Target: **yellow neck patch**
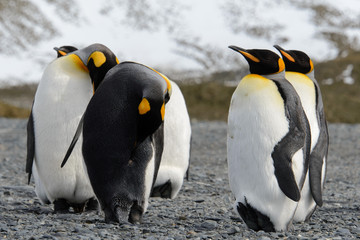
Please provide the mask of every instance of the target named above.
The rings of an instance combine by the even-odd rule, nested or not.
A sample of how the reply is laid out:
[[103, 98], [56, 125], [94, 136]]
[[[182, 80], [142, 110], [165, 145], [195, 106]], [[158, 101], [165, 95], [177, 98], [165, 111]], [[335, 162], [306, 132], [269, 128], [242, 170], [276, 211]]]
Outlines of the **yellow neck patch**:
[[166, 82], [167, 84], [167, 89], [169, 93], [169, 95], [171, 95], [172, 89], [171, 84], [169, 80], [165, 75], [150, 67], [147, 68], [149, 68], [160, 75]]
[[260, 60], [251, 54], [243, 51], [238, 51], [247, 58], [255, 62], [260, 62]]
[[72, 60], [75, 64], [77, 66], [81, 69], [87, 72], [89, 71], [88, 69], [77, 55], [73, 54], [69, 54], [71, 55], [65, 56], [71, 58]]
[[89, 59], [93, 59], [94, 63], [95, 66], [98, 67], [102, 66], [106, 61], [106, 57], [105, 56], [102, 52], [98, 51], [96, 51], [92, 53], [89, 57], [87, 63], [91, 60]]
[[307, 76], [305, 74], [296, 72], [288, 71], [285, 74], [286, 79], [292, 83], [298, 83], [309, 86], [310, 87], [314, 88], [314, 84], [312, 80]]
[[289, 60], [289, 61], [294, 62], [295, 62], [295, 60], [291, 55], [286, 52], [282, 50], [280, 50], [281, 54]]
[[164, 102], [161, 108], [161, 114], [162, 120], [164, 120], [165, 112], [165, 104]]
[[284, 62], [280, 57], [278, 61], [279, 71], [276, 73], [279, 73], [285, 70], [285, 63]]
[[119, 61], [117, 57], [116, 58], [116, 63], [119, 64]]
[[145, 98], [144, 97], [138, 107], [139, 114], [142, 115], [143, 115], [150, 111], [150, 105], [149, 101]]

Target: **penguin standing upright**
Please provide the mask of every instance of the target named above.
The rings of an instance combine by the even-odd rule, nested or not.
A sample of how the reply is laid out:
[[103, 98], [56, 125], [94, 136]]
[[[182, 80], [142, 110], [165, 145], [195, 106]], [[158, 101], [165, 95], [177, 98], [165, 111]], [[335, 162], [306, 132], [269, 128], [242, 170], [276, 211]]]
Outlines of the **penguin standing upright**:
[[104, 213], [106, 222], [127, 222], [136, 223], [141, 221], [143, 213], [146, 211], [151, 191], [157, 175], [164, 144], [163, 122], [165, 114], [165, 103], [169, 100], [171, 91], [171, 84], [165, 76], [143, 65], [131, 62], [124, 62], [114, 67], [108, 72], [100, 86], [96, 90], [84, 114], [83, 120], [76, 133], [62, 164], [64, 166], [71, 151], [82, 131], [83, 140], [82, 151], [91, 184]]
[[166, 114], [164, 120], [164, 145], [162, 157], [157, 177], [152, 194], [153, 198], [159, 196], [165, 198], [169, 198], [174, 199], [177, 195], [183, 183], [183, 180], [189, 166], [191, 131], [191, 127], [190, 120], [185, 101], [180, 89], [176, 83], [170, 80], [172, 89], [171, 98], [165, 107]]
[[309, 164], [309, 170], [306, 176], [304, 186], [301, 192], [301, 198], [293, 220], [295, 221], [301, 222], [309, 219], [317, 206], [322, 206], [322, 192], [324, 184], [326, 172], [326, 164], [329, 140], [327, 125], [325, 116], [320, 88], [314, 76], [313, 64], [308, 55], [301, 51], [295, 50], [285, 50], [276, 44], [274, 47], [280, 52], [285, 63], [286, 72], [285, 77], [294, 87], [300, 97], [303, 107], [309, 121], [311, 132], [311, 150]]
[[84, 167], [82, 155], [79, 147], [74, 150], [71, 163], [65, 168], [61, 169], [60, 164], [79, 121], [93, 93], [93, 86], [98, 86], [106, 73], [111, 67], [117, 64], [117, 60], [114, 54], [106, 47], [100, 44], [94, 44], [85, 48], [55, 59], [47, 66], [37, 89], [28, 123], [28, 134], [26, 171], [29, 175], [29, 182], [32, 173], [34, 176], [36, 193], [42, 203], [54, 203], [54, 211], [68, 211], [70, 206], [77, 212], [82, 211], [86, 202], [90, 199], [94, 202], [94, 194]]
[[254, 230], [275, 231], [286, 230], [291, 223], [300, 197], [300, 193], [308, 166], [310, 146], [310, 129], [298, 95], [292, 86], [285, 78], [285, 66], [283, 60], [272, 51], [259, 49], [246, 50], [235, 46], [230, 46], [230, 48], [242, 54], [249, 64], [250, 73], [241, 80], [232, 96], [228, 118], [227, 152], [230, 187], [236, 198], [235, 208], [238, 212], [248, 227]]

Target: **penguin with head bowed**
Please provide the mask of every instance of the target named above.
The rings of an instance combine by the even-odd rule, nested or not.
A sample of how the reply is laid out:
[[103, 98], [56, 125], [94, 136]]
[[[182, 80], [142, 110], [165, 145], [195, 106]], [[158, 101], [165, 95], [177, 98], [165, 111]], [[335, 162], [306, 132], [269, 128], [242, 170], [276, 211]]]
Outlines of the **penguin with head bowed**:
[[324, 185], [326, 170], [326, 164], [329, 140], [328, 131], [323, 105], [320, 88], [314, 76], [314, 69], [313, 64], [308, 55], [301, 51], [295, 50], [286, 50], [277, 45], [273, 46], [280, 52], [285, 63], [286, 72], [285, 77], [294, 87], [300, 97], [303, 107], [309, 121], [311, 132], [311, 150], [309, 164], [309, 170], [306, 176], [304, 186], [301, 192], [301, 198], [298, 207], [294, 216], [294, 221], [302, 222], [309, 219], [317, 206], [322, 206], [322, 192]]
[[50, 63], [46, 68], [37, 89], [27, 127], [27, 149], [26, 170], [29, 183], [32, 173], [34, 176], [36, 193], [42, 203], [54, 203], [54, 211], [69, 211], [69, 207], [73, 207], [75, 212], [82, 212], [85, 205], [90, 199], [90, 208], [94, 207], [96, 200], [87, 175], [80, 148], [75, 149], [72, 158], [71, 164], [65, 168], [61, 169], [60, 164], [79, 121], [93, 93], [93, 87], [98, 86], [108, 70], [118, 62], [114, 54], [106, 46], [99, 44], [94, 44], [74, 52], [75, 48], [67, 46], [55, 50], [62, 55]]
[[191, 124], [184, 97], [178, 85], [174, 82], [170, 80], [172, 90], [171, 97], [165, 108], [166, 114], [164, 120], [164, 147], [161, 162], [155, 184], [151, 194], [152, 197], [158, 197], [174, 199], [180, 190], [183, 183], [184, 177], [189, 167], [191, 132]]
[[310, 146], [310, 132], [309, 125], [298, 95], [292, 86], [285, 78], [285, 66], [283, 60], [272, 51], [260, 49], [252, 49], [248, 50], [233, 46], [229, 47], [243, 55], [249, 64], [250, 74], [243, 77], [232, 96], [228, 118], [227, 152], [230, 187], [236, 198], [235, 209], [240, 215], [248, 227], [254, 230], [275, 231], [287, 230], [291, 223], [300, 197], [300, 192], [303, 185], [308, 165]]
[[[183, 183], [184, 177], [188, 172], [190, 155], [191, 127], [190, 120], [184, 97], [178, 85], [174, 81], [169, 80], [171, 84], [171, 98], [165, 106], [165, 110], [167, 113], [164, 119], [164, 144], [162, 158], [155, 184], [150, 197], [158, 197], [174, 199], [180, 190]], [[58, 52], [59, 55], [66, 53], [71, 52], [74, 47], [70, 46], [63, 46], [59, 48], [55, 48]], [[82, 130], [82, 126], [80, 125], [74, 141], [68, 154], [69, 155], [73, 146], [74, 146]]]
[[164, 142], [163, 122], [165, 115], [165, 104], [170, 99], [171, 89], [171, 83], [164, 75], [146, 66], [132, 62], [123, 62], [112, 68], [107, 74], [90, 101], [84, 114], [82, 123], [80, 124], [62, 164], [64, 166], [82, 131], [82, 152], [92, 187], [104, 213], [106, 222], [117, 222], [122, 223], [127, 222], [136, 223], [141, 222], [143, 213], [146, 211], [151, 191], [155, 181], [161, 160]]

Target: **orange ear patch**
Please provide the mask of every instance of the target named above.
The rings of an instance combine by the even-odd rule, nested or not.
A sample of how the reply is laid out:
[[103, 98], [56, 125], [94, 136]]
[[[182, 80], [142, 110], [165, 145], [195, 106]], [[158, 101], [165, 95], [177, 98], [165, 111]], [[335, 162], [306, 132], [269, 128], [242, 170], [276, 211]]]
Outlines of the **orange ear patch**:
[[285, 64], [283, 60], [284, 59], [279, 58], [278, 62], [279, 70], [277, 73], [279, 73], [285, 70]]
[[106, 61], [106, 57], [105, 56], [102, 52], [98, 51], [96, 51], [92, 53], [89, 57], [87, 63], [91, 60], [89, 59], [93, 59], [94, 63], [95, 66], [98, 67], [102, 66]]
[[312, 61], [310, 58], [310, 69], [309, 73], [313, 71], [314, 70], [314, 66]]
[[161, 114], [162, 120], [164, 120], [165, 112], [165, 104], [164, 102], [161, 108]]
[[150, 109], [150, 104], [148, 100], [145, 98], [143, 98], [138, 107], [139, 114], [142, 115], [143, 115], [150, 111], [151, 107]]

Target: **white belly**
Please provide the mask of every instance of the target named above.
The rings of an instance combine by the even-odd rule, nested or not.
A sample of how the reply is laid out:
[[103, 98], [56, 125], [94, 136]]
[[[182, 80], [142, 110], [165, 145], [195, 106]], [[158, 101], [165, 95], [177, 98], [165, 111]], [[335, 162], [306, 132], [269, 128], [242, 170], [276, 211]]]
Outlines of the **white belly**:
[[[311, 135], [311, 152], [316, 145], [319, 136], [320, 130], [316, 114], [316, 96], [315, 87], [313, 81], [308, 77], [306, 75], [294, 72], [286, 72], [286, 77], [289, 81], [294, 87], [298, 94], [301, 100], [302, 105], [308, 119], [310, 125]], [[305, 181], [301, 193], [301, 198], [299, 202], [298, 207], [294, 216], [294, 221], [299, 222], [304, 221], [309, 214], [313, 211], [316, 205], [311, 193], [310, 188], [309, 178], [309, 174], [307, 172]]]
[[171, 198], [175, 198], [183, 183], [184, 176], [187, 170], [189, 163], [190, 148], [191, 128], [189, 116], [187, 110], [185, 101], [180, 89], [175, 83], [171, 81], [172, 89], [172, 95], [165, 107], [164, 130], [164, 145], [161, 163], [159, 169], [156, 181], [154, 187], [165, 184], [169, 180], [171, 181], [172, 189]]
[[[237, 202], [245, 203], [245, 196], [248, 203], [259, 211], [268, 216], [274, 225], [276, 230], [285, 230], [292, 217], [297, 205], [297, 203], [286, 197], [284, 193], [280, 190], [277, 180], [274, 174], [274, 169], [273, 160], [271, 156], [275, 146], [287, 133], [289, 128], [289, 124], [285, 115], [284, 102], [280, 95], [274, 82], [262, 79], [257, 79], [251, 74], [244, 78], [239, 84], [233, 95], [229, 112], [228, 121], [228, 127], [227, 148], [228, 158], [229, 180], [231, 189], [235, 196]], [[296, 153], [293, 158], [293, 162], [302, 162], [302, 154]], [[297, 174], [294, 175], [298, 179]]]
[[77, 75], [69, 75], [73, 70], [67, 59], [64, 57], [58, 59], [50, 64], [45, 71], [36, 93], [33, 109], [35, 136], [35, 162], [38, 174], [38, 181], [41, 181], [42, 186], [48, 198], [52, 203], [55, 199], [64, 198], [75, 203], [82, 202], [94, 195], [84, 167], [83, 159], [81, 151], [82, 142], [82, 138], [80, 138], [64, 168], [59, 167], [75, 132], [80, 119], [92, 95], [91, 81], [87, 72], [75, 71]]

